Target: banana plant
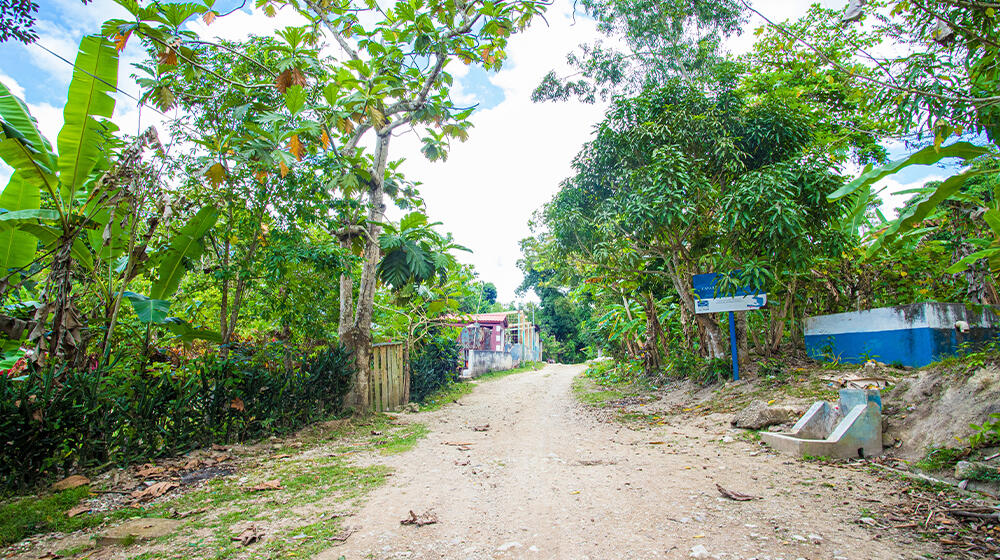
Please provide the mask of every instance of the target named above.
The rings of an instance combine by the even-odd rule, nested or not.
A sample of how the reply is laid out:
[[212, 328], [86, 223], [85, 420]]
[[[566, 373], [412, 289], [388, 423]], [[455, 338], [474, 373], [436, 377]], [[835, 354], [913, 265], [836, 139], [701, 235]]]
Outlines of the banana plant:
[[[8, 277], [47, 257], [49, 277], [34, 317], [35, 323], [28, 342], [38, 342], [40, 351], [72, 357], [80, 345], [83, 322], [71, 296], [72, 267], [80, 266], [100, 284], [101, 279], [95, 272], [95, 255], [108, 270], [120, 268], [125, 260], [126, 278], [116, 298], [105, 339], [113, 329], [118, 304], [126, 294], [126, 283], [142, 271], [142, 262], [147, 259], [145, 243], [138, 247], [128, 241], [130, 232], [124, 231], [122, 217], [128, 213], [128, 189], [135, 180], [141, 150], [155, 133], [142, 134], [134, 145], [122, 151], [114, 162], [109, 156], [121, 146], [111, 119], [116, 103], [111, 94], [116, 89], [119, 57], [113, 44], [99, 36], [86, 36], [81, 42], [64, 110], [64, 123], [54, 147], [43, 137], [25, 104], [0, 83], [0, 158], [15, 170], [0, 196], [0, 267]], [[181, 261], [197, 253], [201, 238], [214, 223], [218, 212], [207, 207], [182, 228], [165, 252], [153, 260], [161, 264], [152, 299], [163, 301], [176, 290], [184, 270]]]
[[[113, 134], [118, 128], [110, 121], [116, 103], [111, 94], [117, 87], [118, 57], [112, 44], [99, 36], [86, 36], [81, 42], [63, 114], [64, 124], [57, 137], [55, 153], [40, 133], [24, 102], [15, 98], [7, 88], [0, 86], [0, 119], [3, 123], [0, 141], [0, 157], [15, 170], [0, 198], [9, 205], [0, 217], [0, 266], [5, 270], [22, 268], [33, 262], [39, 244], [52, 257], [42, 305], [35, 313], [36, 326], [28, 341], [38, 341], [42, 350], [59, 353], [73, 353], [80, 343], [81, 318], [71, 300], [71, 268], [74, 263], [93, 271], [93, 257], [82, 236], [86, 229], [101, 227], [94, 219], [115, 197], [118, 186], [114, 180], [107, 180], [108, 154], [119, 143]], [[52, 318], [47, 341], [43, 338], [50, 313]], [[46, 209], [40, 206], [44, 194]]]
[[[845, 221], [855, 227], [860, 224], [871, 195], [871, 188], [875, 183], [912, 165], [933, 165], [946, 158], [960, 158], [968, 160], [989, 154], [993, 152], [991, 148], [979, 146], [966, 142], [957, 142], [948, 146], [930, 146], [920, 150], [909, 156], [878, 167], [867, 165], [860, 176], [850, 183], [827, 196], [828, 200], [833, 201], [849, 196], [857, 197], [852, 206], [853, 210]], [[911, 232], [943, 202], [957, 194], [966, 180], [981, 174], [996, 172], [989, 169], [979, 169], [971, 168], [947, 178], [933, 188], [922, 191], [920, 200], [906, 209], [897, 219], [886, 223], [880, 229], [870, 232], [874, 239], [868, 249], [867, 256], [871, 256], [881, 249], [885, 244], [899, 239]]]

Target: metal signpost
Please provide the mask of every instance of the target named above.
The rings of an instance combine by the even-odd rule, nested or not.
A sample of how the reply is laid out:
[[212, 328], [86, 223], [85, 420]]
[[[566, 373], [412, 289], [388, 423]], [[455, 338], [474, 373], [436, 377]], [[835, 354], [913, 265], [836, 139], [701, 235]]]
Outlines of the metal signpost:
[[739, 380], [739, 367], [734, 312], [756, 310], [765, 306], [767, 301], [767, 293], [755, 293], [743, 288], [736, 291], [733, 295], [718, 297], [716, 289], [719, 275], [715, 273], [693, 275], [693, 287], [697, 298], [695, 302], [696, 314], [728, 312], [733, 376], [733, 380]]

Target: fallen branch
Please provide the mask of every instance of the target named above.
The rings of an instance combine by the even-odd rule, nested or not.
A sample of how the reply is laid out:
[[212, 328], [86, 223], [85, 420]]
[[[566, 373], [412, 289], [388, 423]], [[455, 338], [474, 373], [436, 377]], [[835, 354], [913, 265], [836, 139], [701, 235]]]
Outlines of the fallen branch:
[[762, 499], [759, 497], [741, 493], [739, 492], [728, 490], [722, 487], [716, 482], [716, 487], [719, 492], [725, 497], [735, 501], [749, 501], [757, 499]]
[[418, 527], [437, 523], [438, 519], [436, 515], [429, 511], [419, 516], [412, 510], [409, 511], [410, 517], [400, 521], [400, 525], [413, 525]]

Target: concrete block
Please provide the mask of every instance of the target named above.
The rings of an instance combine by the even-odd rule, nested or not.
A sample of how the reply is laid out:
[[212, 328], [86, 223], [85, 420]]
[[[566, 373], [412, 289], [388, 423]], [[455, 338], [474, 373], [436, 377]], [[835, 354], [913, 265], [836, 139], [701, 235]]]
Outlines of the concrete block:
[[178, 529], [183, 524], [181, 520], [158, 518], [142, 518], [129, 520], [98, 535], [97, 542], [98, 546], [119, 545], [125, 545], [135, 542], [156, 538], [167, 535]]
[[761, 432], [761, 440], [777, 450], [800, 456], [825, 456], [837, 459], [876, 456], [882, 453], [881, 401], [876, 392], [853, 389], [841, 390], [841, 399], [836, 405], [826, 402], [816, 402], [788, 433]]

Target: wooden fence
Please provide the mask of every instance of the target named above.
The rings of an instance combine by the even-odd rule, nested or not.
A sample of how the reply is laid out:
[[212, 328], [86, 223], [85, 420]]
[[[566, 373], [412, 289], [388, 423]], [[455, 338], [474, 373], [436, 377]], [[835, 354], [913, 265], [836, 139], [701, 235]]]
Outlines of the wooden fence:
[[373, 411], [380, 412], [392, 410], [409, 402], [410, 380], [404, 367], [404, 343], [382, 343], [373, 345], [371, 375], [369, 382], [370, 399]]

